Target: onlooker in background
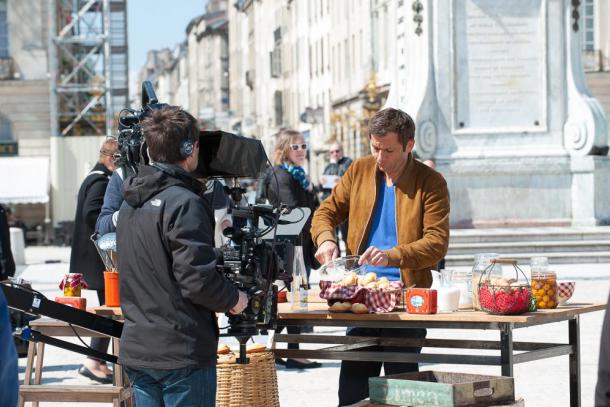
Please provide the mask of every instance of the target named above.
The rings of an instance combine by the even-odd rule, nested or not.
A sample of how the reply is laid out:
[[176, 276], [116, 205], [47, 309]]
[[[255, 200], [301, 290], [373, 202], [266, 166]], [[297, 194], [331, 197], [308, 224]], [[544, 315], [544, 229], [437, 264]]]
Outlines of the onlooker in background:
[[248, 297], [216, 270], [216, 255], [214, 249], [213, 213], [206, 200], [200, 196], [205, 186], [190, 175], [197, 167], [199, 159], [199, 140], [195, 117], [177, 107], [166, 107], [154, 111], [141, 122], [152, 165], [140, 166], [138, 174], [125, 180], [123, 190], [125, 199], [120, 209], [117, 226], [117, 242], [121, 305], [125, 320], [121, 338], [119, 360], [131, 382], [137, 406], [191, 406], [214, 407], [216, 393], [216, 354], [218, 342], [218, 327], [215, 312], [230, 312], [238, 315], [248, 306]]
[[[595, 407], [610, 407], [610, 339], [610, 313], [607, 308], [602, 327], [599, 358], [598, 373], [598, 379], [595, 392]], [[610, 296], [608, 302], [610, 305]]]
[[[405, 286], [430, 287], [432, 281], [431, 270], [447, 252], [449, 233], [449, 202], [447, 184], [441, 175], [414, 159], [411, 153], [414, 146], [415, 124], [408, 114], [400, 110], [389, 108], [377, 112], [369, 121], [369, 136], [372, 155], [356, 160], [317, 211], [312, 222], [312, 235], [318, 247], [316, 257], [323, 263], [338, 257], [339, 251], [336, 243], [335, 228], [349, 217], [350, 225], [347, 248], [348, 254], [361, 255], [360, 264], [368, 264], [367, 270], [372, 271], [391, 280], [401, 280]], [[368, 378], [380, 375], [382, 364], [386, 375], [418, 371], [418, 363], [342, 361], [339, 380], [339, 404], [343, 406], [352, 404], [369, 397]], [[370, 328], [354, 327], [347, 330], [347, 336], [424, 338], [427, 330], [412, 328]], [[416, 353], [421, 351], [420, 347], [383, 346], [377, 351]]]
[[11, 325], [9, 319], [8, 306], [2, 290], [0, 290], [0, 406], [13, 407], [17, 405], [19, 388], [18, 377], [18, 367], [17, 356], [13, 339]]
[[9, 227], [12, 227], [21, 229], [23, 233], [24, 244], [27, 244], [27, 227], [25, 223], [15, 215], [14, 211], [9, 207], [5, 207], [6, 211], [8, 220], [8, 223]]
[[[329, 147], [330, 162], [324, 169], [323, 174], [320, 178], [320, 183], [323, 194], [322, 199], [326, 199], [330, 194], [332, 190], [337, 184], [339, 180], [345, 173], [352, 162], [352, 159], [344, 156], [343, 147], [340, 143], [335, 142]], [[348, 221], [346, 221], [337, 228], [345, 245], [347, 245]]]
[[[117, 142], [113, 139], [107, 139], [101, 146], [98, 162], [85, 178], [80, 186], [74, 225], [74, 235], [70, 259], [70, 273], [82, 273], [90, 289], [96, 290], [100, 305], [104, 304], [105, 298], [103, 273], [106, 268], [91, 238], [95, 231], [95, 224], [101, 209], [105, 192], [111, 175], [115, 168], [113, 157], [117, 150]], [[105, 361], [89, 357], [85, 361], [79, 370], [80, 374], [92, 380], [102, 383], [111, 383], [111, 372]], [[91, 348], [100, 352], [107, 352], [109, 338], [91, 338]]]
[[0, 204], [0, 281], [7, 279], [10, 277], [14, 276], [15, 270], [15, 265], [11, 249], [10, 232], [6, 208]]
[[[275, 147], [273, 161], [274, 165], [273, 169], [277, 178], [277, 184], [273, 176], [265, 177], [265, 189], [269, 202], [274, 205], [284, 204], [291, 209], [298, 207], [308, 207], [313, 213], [319, 204], [313, 184], [302, 167], [305, 161], [307, 146], [301, 133], [295, 130], [283, 129], [279, 132]], [[310, 233], [311, 221], [311, 216], [305, 224], [300, 235], [298, 244], [302, 246], [304, 261], [308, 278], [312, 267], [318, 267], [314, 254], [314, 248]], [[317, 362], [312, 362], [302, 359], [287, 359], [286, 368], [312, 368], [322, 366]], [[289, 334], [302, 332], [298, 327], [288, 327]], [[288, 344], [288, 349], [298, 349], [298, 344]], [[278, 364], [283, 364], [283, 360], [278, 360]]]

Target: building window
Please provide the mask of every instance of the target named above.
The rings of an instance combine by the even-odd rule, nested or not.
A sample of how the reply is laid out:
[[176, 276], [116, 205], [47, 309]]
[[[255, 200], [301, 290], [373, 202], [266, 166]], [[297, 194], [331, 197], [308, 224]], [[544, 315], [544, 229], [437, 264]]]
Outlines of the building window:
[[281, 28], [278, 27], [273, 33], [274, 41], [274, 48], [270, 55], [270, 67], [271, 77], [276, 78], [280, 78], [282, 70], [281, 57], [281, 39], [282, 37], [281, 32]]
[[7, 0], [0, 0], [0, 58], [8, 58], [9, 56], [8, 31], [7, 12]]
[[283, 107], [282, 92], [278, 90], [279, 91], [275, 91], [274, 96], [274, 101], [275, 121], [275, 125], [280, 127], [283, 123]]
[[583, 50], [588, 51], [593, 51], [595, 48], [595, 34], [594, 36], [595, 31], [594, 18], [595, 14], [594, 9], [594, 0], [586, 0], [581, 4], [583, 4], [581, 12], [582, 20], [581, 24], [582, 30], [582, 40]]

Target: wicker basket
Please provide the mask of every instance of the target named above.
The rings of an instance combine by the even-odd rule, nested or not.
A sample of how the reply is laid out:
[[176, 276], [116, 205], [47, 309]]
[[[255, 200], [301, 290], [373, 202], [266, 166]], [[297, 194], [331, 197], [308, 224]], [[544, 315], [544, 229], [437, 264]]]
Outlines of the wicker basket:
[[[528, 312], [536, 311], [536, 303], [535, 298], [532, 293], [532, 288], [528, 279], [524, 272], [517, 265], [517, 261], [512, 259], [493, 259], [480, 277], [478, 287], [478, 297], [480, 304], [482, 310], [492, 314], [509, 315], [521, 314]], [[515, 278], [509, 281], [505, 280], [504, 285], [496, 285], [492, 282], [491, 273], [495, 264], [505, 264], [512, 265], [515, 271]], [[523, 278], [522, 282], [519, 282], [521, 274]]]
[[275, 362], [275, 358], [272, 352], [249, 353], [250, 363], [245, 365], [235, 364], [217, 364], [217, 384], [216, 407], [280, 407]]

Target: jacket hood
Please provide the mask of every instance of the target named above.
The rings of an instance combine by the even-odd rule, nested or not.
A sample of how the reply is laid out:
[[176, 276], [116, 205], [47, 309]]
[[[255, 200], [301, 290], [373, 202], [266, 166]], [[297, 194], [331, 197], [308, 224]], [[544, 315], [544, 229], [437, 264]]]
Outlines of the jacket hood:
[[180, 186], [194, 192], [199, 195], [205, 190], [205, 185], [193, 178], [181, 168], [174, 165], [162, 164], [155, 164], [155, 166], [144, 165], [139, 167], [138, 174], [126, 179], [123, 184], [123, 193], [125, 201], [131, 206], [135, 208], [140, 207], [161, 191], [173, 186]]

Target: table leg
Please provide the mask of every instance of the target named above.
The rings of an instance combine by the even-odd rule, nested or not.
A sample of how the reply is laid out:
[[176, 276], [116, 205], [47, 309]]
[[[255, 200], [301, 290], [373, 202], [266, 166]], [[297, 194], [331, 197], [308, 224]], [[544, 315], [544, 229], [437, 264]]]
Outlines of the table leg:
[[574, 318], [569, 320], [569, 344], [573, 347], [573, 351], [569, 356], [569, 370], [570, 392], [570, 407], [580, 407], [581, 403], [581, 385], [580, 362], [580, 344], [579, 321], [579, 317], [577, 314]]
[[[113, 366], [114, 386], [125, 387], [124, 373], [121, 365], [117, 364], [114, 364]], [[112, 349], [114, 355], [118, 356], [119, 352], [119, 348], [120, 338], [112, 338]]]
[[[26, 365], [24, 380], [23, 385], [30, 385], [32, 380], [32, 372], [33, 368], [36, 358], [36, 343], [32, 341], [29, 341], [28, 346]], [[18, 407], [22, 407], [26, 404], [23, 397], [20, 393], [18, 401]]]
[[[34, 385], [41, 385], [41, 380], [43, 364], [45, 346], [44, 342], [37, 342], [36, 345], [37, 349], [36, 354], [37, 354], [36, 358], [34, 378]], [[34, 407], [38, 407], [39, 405], [38, 401], [33, 401], [31, 405]]]
[[43, 342], [38, 342], [37, 344], [36, 342], [37, 350], [37, 357], [35, 365], [34, 384], [39, 385], [41, 384], [41, 380], [43, 364], [45, 345]]
[[505, 323], [500, 325], [500, 334], [501, 356], [501, 372], [502, 376], [506, 376], [513, 377], [513, 347], [512, 324]]
[[24, 381], [24, 385], [30, 385], [31, 383], [33, 366], [34, 366], [36, 355], [36, 345], [34, 341], [29, 341], [28, 345], [28, 349], [26, 365]]

